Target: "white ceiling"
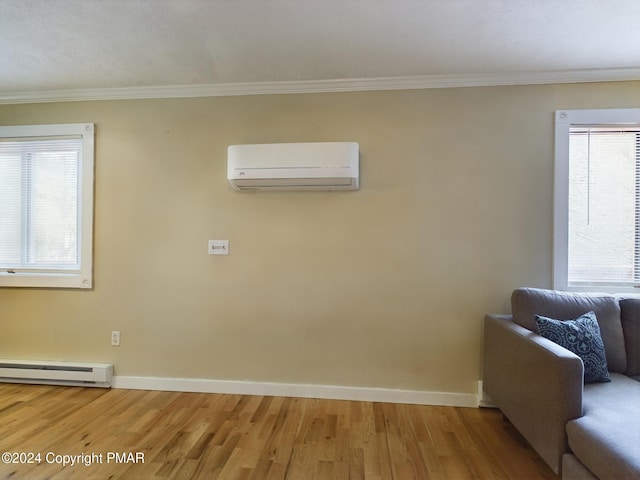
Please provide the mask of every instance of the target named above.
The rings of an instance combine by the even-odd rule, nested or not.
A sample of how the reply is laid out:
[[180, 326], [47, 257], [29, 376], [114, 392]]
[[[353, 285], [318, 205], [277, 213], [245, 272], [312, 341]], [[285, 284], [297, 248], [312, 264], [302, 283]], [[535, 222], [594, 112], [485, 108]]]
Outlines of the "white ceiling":
[[225, 94], [241, 92], [327, 90], [485, 84], [536, 83], [574, 81], [640, 79], [640, 0], [0, 0], [0, 99], [5, 102], [65, 96], [107, 95], [111, 92], [134, 96], [198, 93]]

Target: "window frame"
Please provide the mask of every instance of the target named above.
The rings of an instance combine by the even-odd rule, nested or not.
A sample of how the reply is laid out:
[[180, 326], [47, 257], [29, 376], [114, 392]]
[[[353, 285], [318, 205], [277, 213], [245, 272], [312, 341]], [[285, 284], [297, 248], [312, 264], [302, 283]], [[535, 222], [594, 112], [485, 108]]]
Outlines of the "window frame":
[[72, 271], [61, 269], [50, 271], [34, 271], [16, 270], [0, 265], [0, 287], [68, 288], [88, 289], [93, 288], [93, 233], [94, 199], [94, 164], [95, 160], [94, 143], [94, 123], [89, 123], [70, 124], [31, 125], [13, 126], [0, 126], [0, 138], [13, 138], [26, 140], [33, 137], [60, 137], [79, 136], [81, 140], [81, 157], [78, 173], [78, 193], [80, 198], [78, 203], [79, 259], [79, 269]]
[[559, 290], [581, 292], [640, 293], [640, 287], [629, 286], [600, 284], [596, 282], [590, 285], [569, 285], [568, 276], [569, 216], [569, 163], [570, 129], [577, 126], [581, 127], [640, 125], [640, 108], [624, 108], [620, 109], [597, 109], [559, 110], [555, 112], [554, 186], [554, 201], [553, 248], [553, 288]]

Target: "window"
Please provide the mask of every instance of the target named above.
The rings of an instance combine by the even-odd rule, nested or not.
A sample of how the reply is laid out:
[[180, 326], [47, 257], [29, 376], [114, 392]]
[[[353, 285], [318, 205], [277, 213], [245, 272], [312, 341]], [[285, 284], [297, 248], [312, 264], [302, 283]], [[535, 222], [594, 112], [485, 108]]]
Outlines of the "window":
[[615, 109], [611, 110], [576, 110], [556, 112], [554, 234], [554, 288], [579, 291], [640, 292], [640, 109]]
[[37, 287], [92, 288], [92, 280], [94, 133], [93, 124], [67, 124], [0, 127], [0, 287]]

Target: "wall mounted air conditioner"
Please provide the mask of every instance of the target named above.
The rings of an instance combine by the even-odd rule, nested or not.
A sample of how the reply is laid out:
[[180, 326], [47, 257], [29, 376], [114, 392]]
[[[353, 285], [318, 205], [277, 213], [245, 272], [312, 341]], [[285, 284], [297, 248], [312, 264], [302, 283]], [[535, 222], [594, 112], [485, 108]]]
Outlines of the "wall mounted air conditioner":
[[357, 190], [359, 186], [359, 144], [352, 142], [321, 142], [319, 143], [293, 143], [234, 145], [228, 147], [228, 179], [232, 187], [237, 190]]

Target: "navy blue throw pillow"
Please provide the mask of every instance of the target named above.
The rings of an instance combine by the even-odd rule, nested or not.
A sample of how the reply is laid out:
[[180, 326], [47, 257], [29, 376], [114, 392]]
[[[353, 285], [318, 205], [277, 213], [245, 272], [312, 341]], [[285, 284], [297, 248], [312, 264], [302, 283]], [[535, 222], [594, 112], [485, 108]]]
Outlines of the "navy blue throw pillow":
[[578, 355], [582, 359], [584, 366], [584, 382], [586, 383], [610, 381], [604, 347], [595, 313], [591, 311], [574, 320], [561, 321], [538, 315], [535, 317], [539, 334], [546, 338]]

